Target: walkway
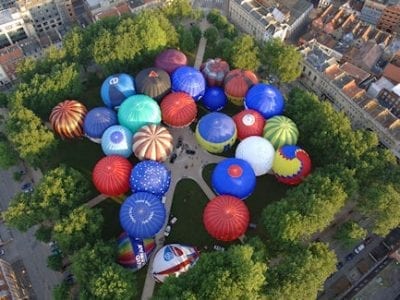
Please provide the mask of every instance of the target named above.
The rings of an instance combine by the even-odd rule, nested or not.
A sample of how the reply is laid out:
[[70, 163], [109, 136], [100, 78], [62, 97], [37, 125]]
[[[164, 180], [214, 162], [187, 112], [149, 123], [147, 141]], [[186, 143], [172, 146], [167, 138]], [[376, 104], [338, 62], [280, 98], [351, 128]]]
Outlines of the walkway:
[[103, 194], [99, 194], [99, 195], [95, 197], [86, 203], [86, 205], [90, 208], [91, 208], [97, 205], [109, 197]]
[[[207, 39], [203, 36], [202, 36], [199, 42], [199, 43], [195, 60], [194, 66], [195, 67], [193, 68], [200, 69], [201, 64], [202, 64], [206, 46], [207, 42]], [[207, 28], [211, 26], [205, 18], [200, 22], [200, 28], [203, 33], [204, 33]]]

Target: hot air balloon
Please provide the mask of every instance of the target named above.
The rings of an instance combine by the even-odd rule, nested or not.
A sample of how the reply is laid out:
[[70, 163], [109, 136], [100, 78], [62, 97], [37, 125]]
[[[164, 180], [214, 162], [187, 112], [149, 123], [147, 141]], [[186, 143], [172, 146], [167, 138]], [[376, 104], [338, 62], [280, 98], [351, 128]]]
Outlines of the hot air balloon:
[[171, 74], [179, 67], [187, 65], [187, 58], [185, 54], [175, 49], [168, 49], [163, 51], [156, 57], [155, 62], [155, 67], [160, 68], [164, 70], [168, 73]]
[[167, 72], [159, 68], [148, 68], [139, 72], [136, 77], [136, 89], [137, 93], [147, 95], [157, 101], [159, 101], [170, 92], [171, 88], [171, 82], [170, 77]]
[[263, 132], [263, 137], [270, 141], [276, 150], [283, 145], [293, 145], [297, 143], [299, 132], [295, 123], [291, 119], [284, 116], [275, 116], [269, 119], [268, 119], [266, 123]]
[[101, 97], [105, 105], [110, 108], [118, 108], [125, 99], [131, 96], [136, 94], [135, 87], [135, 82], [133, 77], [127, 74], [122, 73], [116, 74], [110, 76], [106, 78], [101, 87]]
[[225, 77], [228, 73], [230, 69], [228, 63], [225, 61], [219, 58], [214, 58], [216, 59], [209, 59], [202, 65], [201, 70], [201, 71], [206, 79], [209, 86], [221, 86], [223, 82]]
[[132, 153], [132, 134], [129, 129], [123, 126], [119, 125], [114, 125], [105, 130], [101, 140], [101, 146], [103, 151], [105, 155], [109, 156], [110, 155], [119, 155], [128, 158]]
[[133, 192], [147, 192], [158, 195], [163, 196], [168, 190], [170, 185], [171, 177], [171, 172], [166, 167], [163, 163], [158, 162], [150, 160], [146, 160], [138, 163], [132, 170], [130, 177], [130, 185]]
[[271, 143], [265, 139], [261, 137], [255, 136], [251, 136], [241, 141], [236, 148], [235, 157], [242, 159], [248, 162], [252, 167], [254, 171], [256, 176], [260, 176], [265, 174], [271, 170], [274, 158], [275, 151]]
[[65, 100], [57, 105], [53, 108], [49, 118], [51, 126], [55, 132], [63, 138], [68, 138], [83, 137], [83, 126], [84, 120], [87, 110], [85, 106], [81, 103], [77, 101], [73, 100]]
[[153, 276], [157, 282], [164, 282], [167, 277], [170, 276], [178, 277], [180, 274], [185, 272], [196, 263], [199, 257], [199, 252], [193, 247], [186, 246], [178, 244], [171, 244], [163, 247], [157, 252], [154, 258], [152, 272]]
[[151, 124], [159, 124], [161, 121], [161, 112], [157, 102], [148, 96], [139, 94], [130, 97], [123, 102], [119, 109], [118, 114], [118, 119], [120, 124], [128, 128], [132, 133], [136, 133], [137, 130], [146, 125]]
[[281, 115], [284, 109], [285, 103], [283, 96], [279, 89], [274, 86], [262, 83], [259, 83], [250, 88], [245, 97], [244, 104], [245, 108], [253, 109], [259, 112], [266, 119], [270, 118], [276, 115]]
[[229, 149], [235, 142], [237, 133], [235, 124], [231, 117], [225, 114], [218, 112], [212, 112], [202, 117], [197, 124], [195, 136], [197, 141], [202, 148], [212, 153], [220, 153]]
[[192, 67], [186, 66], [182, 66], [184, 67], [180, 67], [174, 71], [171, 77], [172, 85], [172, 91], [177, 92], [184, 92], [190, 95], [196, 101], [200, 100], [204, 94], [205, 90], [205, 81], [204, 77], [200, 71]]
[[139, 238], [148, 238], [153, 237], [160, 231], [164, 224], [166, 217], [166, 211], [164, 205], [161, 201], [161, 198], [153, 194], [145, 192], [138, 192], [128, 197], [123, 203], [120, 209], [120, 221], [122, 228], [126, 231], [129, 236]]
[[164, 161], [168, 158], [171, 153], [173, 149], [173, 138], [169, 131], [165, 127], [158, 125], [146, 125], [141, 128], [137, 131], [133, 137], [133, 151], [136, 157], [141, 160], [149, 160]]
[[238, 137], [239, 141], [251, 136], [262, 136], [263, 130], [265, 124], [265, 120], [261, 114], [254, 110], [249, 109], [245, 109], [232, 117], [236, 125]]
[[185, 93], [181, 92], [177, 92], [175, 93], [171, 93], [164, 98], [161, 103], [161, 108], [162, 118], [163, 122], [169, 126], [178, 128], [183, 127], [187, 127], [193, 122], [197, 115], [197, 108], [196, 104], [191, 96]]
[[275, 156], [272, 169], [278, 181], [290, 185], [296, 185], [300, 183], [310, 174], [312, 165], [311, 160], [309, 156], [306, 151], [297, 146], [293, 145], [284, 145], [277, 150]]
[[220, 87], [207, 87], [205, 91], [205, 93], [201, 101], [208, 110], [213, 111], [218, 111], [222, 109], [226, 106], [227, 102], [227, 98], [224, 92], [224, 90]]
[[214, 170], [212, 174], [211, 183], [213, 190], [219, 195], [230, 195], [236, 197], [240, 199], [244, 199], [250, 196], [253, 192], [255, 188], [256, 184], [256, 177], [251, 165], [244, 160], [240, 159], [232, 158], [227, 158], [218, 163]]
[[227, 195], [222, 195], [214, 198], [207, 203], [203, 215], [203, 222], [207, 231], [210, 235], [218, 240], [225, 241], [232, 241], [243, 235], [247, 230], [249, 223], [249, 211], [246, 205], [238, 198]]
[[147, 239], [142, 239], [129, 237], [125, 231], [118, 237], [118, 255], [117, 260], [119, 264], [126, 268], [136, 271], [144, 267], [149, 260], [151, 255], [156, 247], [155, 241], [153, 238]]
[[104, 107], [96, 107], [89, 111], [86, 115], [83, 126], [84, 132], [86, 136], [91, 140], [97, 143], [101, 143], [101, 138], [105, 130], [111, 126], [118, 124], [117, 115], [114, 110]]
[[126, 193], [129, 189], [129, 179], [132, 167], [132, 164], [125, 158], [117, 155], [113, 155], [102, 158], [98, 161], [93, 170], [92, 176], [93, 182], [96, 188], [100, 193], [111, 196], [117, 196]]
[[229, 72], [226, 76], [224, 80], [224, 89], [227, 96], [230, 101], [234, 104], [239, 106], [243, 104], [243, 100], [247, 92], [252, 85], [258, 83], [258, 79], [256, 75], [252, 72], [247, 70], [236, 69]]

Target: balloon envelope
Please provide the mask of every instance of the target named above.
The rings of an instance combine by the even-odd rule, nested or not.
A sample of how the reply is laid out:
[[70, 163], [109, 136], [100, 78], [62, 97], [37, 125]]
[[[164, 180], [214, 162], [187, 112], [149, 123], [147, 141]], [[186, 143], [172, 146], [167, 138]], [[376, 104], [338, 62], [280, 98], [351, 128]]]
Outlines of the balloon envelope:
[[254, 171], [256, 176], [260, 176], [265, 174], [271, 170], [274, 158], [275, 151], [271, 143], [265, 139], [261, 137], [255, 136], [251, 136], [241, 141], [236, 148], [235, 157], [242, 159], [248, 162], [252, 167]]
[[285, 104], [285, 101], [282, 94], [279, 89], [274, 86], [262, 83], [259, 83], [250, 88], [245, 97], [245, 101], [244, 102], [245, 108], [253, 109], [257, 111], [262, 114], [265, 119], [267, 119], [276, 115], [281, 115], [283, 112]]
[[310, 174], [312, 165], [311, 160], [309, 156], [306, 151], [297, 146], [293, 145], [284, 145], [277, 150], [275, 156], [273, 166], [273, 170], [277, 179], [281, 182], [290, 185], [296, 185], [300, 183]]
[[118, 123], [117, 116], [115, 111], [106, 107], [96, 107], [89, 111], [86, 115], [83, 126], [84, 132], [87, 137], [93, 141], [99, 143], [101, 142], [101, 138], [105, 130], [109, 127]]
[[231, 241], [237, 239], [245, 233], [248, 227], [250, 217], [248, 208], [241, 199], [227, 195], [222, 195], [216, 197], [207, 203], [206, 207], [203, 214], [203, 222], [208, 233], [216, 239], [224, 241]]
[[236, 69], [229, 72], [226, 76], [224, 80], [224, 89], [226, 94], [231, 102], [236, 105], [243, 105], [243, 99], [250, 87], [258, 82], [258, 78], [253, 72], [246, 70]]
[[181, 92], [174, 92], [176, 93], [171, 93], [162, 99], [161, 108], [162, 118], [163, 122], [169, 126], [179, 128], [189, 126], [193, 122], [197, 115], [197, 107], [195, 102], [191, 96], [185, 93]]
[[205, 93], [202, 99], [201, 100], [204, 105], [208, 110], [213, 111], [218, 111], [222, 109], [226, 106], [227, 102], [227, 98], [225, 94], [223, 89], [220, 87], [207, 87], [205, 91]]
[[265, 124], [265, 120], [261, 114], [254, 110], [249, 109], [245, 109], [232, 117], [236, 125], [238, 137], [239, 141], [251, 136], [262, 136], [263, 130]]
[[119, 264], [134, 271], [141, 269], [149, 260], [152, 253], [156, 247], [155, 241], [153, 238], [147, 239], [141, 239], [129, 237], [127, 233], [123, 232], [118, 239], [118, 255], [117, 260]]
[[116, 74], [107, 77], [104, 81], [101, 87], [101, 97], [105, 105], [110, 108], [115, 108], [119, 106], [125, 99], [131, 96], [136, 94], [135, 87], [135, 82], [133, 77], [129, 75], [124, 73]]
[[218, 163], [214, 170], [212, 174], [211, 182], [213, 190], [219, 195], [230, 195], [236, 197], [240, 199], [244, 199], [251, 195], [255, 189], [256, 183], [256, 177], [254, 172], [251, 166], [245, 160], [233, 158], [227, 158]]
[[167, 49], [158, 54], [158, 55], [155, 60], [155, 67], [160, 68], [166, 71], [167, 73], [172, 74], [178, 67], [185, 66], [187, 63], [187, 59], [186, 55], [182, 52], [175, 49]]
[[223, 82], [225, 77], [228, 73], [230, 69], [228, 63], [225, 61], [219, 58], [214, 58], [216, 59], [209, 59], [202, 65], [201, 70], [201, 71], [206, 79], [209, 86], [221, 86]]
[[87, 110], [85, 106], [81, 103], [77, 101], [73, 100], [67, 100], [60, 103], [53, 108], [49, 118], [51, 126], [55, 132], [63, 138], [72, 138], [79, 137], [83, 136], [83, 126], [84, 120]]
[[205, 90], [205, 80], [201, 72], [192, 67], [184, 66], [180, 67], [173, 72], [171, 80], [172, 82], [172, 91], [177, 92], [184, 92], [190, 95], [196, 101], [200, 100], [204, 94]]
[[161, 113], [160, 108], [155, 100], [145, 95], [139, 94], [130, 97], [123, 102], [120, 107], [118, 111], [118, 119], [120, 124], [126, 127], [133, 133], [134, 133], [142, 127], [149, 124], [159, 124], [161, 121]]
[[163, 282], [169, 276], [178, 277], [181, 273], [185, 272], [196, 263], [199, 257], [199, 252], [193, 247], [186, 246], [178, 244], [171, 244], [163, 247], [157, 252], [154, 258], [152, 269], [153, 276], [157, 282]]
[[139, 238], [149, 238], [155, 236], [161, 229], [164, 224], [166, 217], [166, 211], [164, 205], [159, 197], [153, 194], [144, 192], [138, 192], [128, 197], [123, 203], [120, 209], [120, 221], [122, 228], [126, 231], [129, 236]]
[[158, 195], [164, 195], [168, 191], [171, 179], [171, 173], [164, 164], [156, 161], [147, 160], [136, 164], [131, 173], [130, 180], [130, 185], [133, 192], [147, 192]]
[[168, 158], [172, 151], [173, 147], [173, 138], [169, 131], [165, 127], [158, 125], [146, 125], [141, 128], [137, 131], [133, 137], [133, 151], [135, 155], [138, 159], [143, 160], [147, 159], [149, 160], [164, 161]]
[[263, 137], [270, 141], [276, 150], [277, 149], [285, 145], [293, 145], [297, 143], [299, 132], [295, 123], [291, 119], [284, 116], [274, 116], [267, 121], [263, 130]]
[[132, 134], [128, 129], [123, 126], [119, 125], [113, 125], [107, 129], [103, 134], [101, 141], [101, 146], [103, 151], [105, 155], [109, 156], [110, 155], [119, 155], [128, 158], [132, 153]]
[[148, 68], [139, 72], [136, 77], [136, 87], [137, 93], [147, 95], [157, 101], [159, 101], [170, 92], [171, 88], [171, 82], [169, 74], [165, 71], [159, 68]]
[[132, 165], [126, 158], [119, 156], [113, 155], [102, 158], [98, 161], [94, 168], [92, 175], [93, 182], [98, 191], [106, 195], [113, 196], [117, 196], [126, 193], [129, 189], [129, 177], [132, 169]]

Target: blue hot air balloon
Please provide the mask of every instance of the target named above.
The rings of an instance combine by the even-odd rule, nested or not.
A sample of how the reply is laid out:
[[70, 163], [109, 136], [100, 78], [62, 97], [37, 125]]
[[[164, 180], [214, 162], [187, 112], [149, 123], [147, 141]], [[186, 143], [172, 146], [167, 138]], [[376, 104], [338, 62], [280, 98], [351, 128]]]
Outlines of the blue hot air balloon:
[[147, 192], [163, 196], [168, 190], [170, 185], [171, 177], [171, 172], [166, 168], [165, 164], [155, 161], [149, 160], [145, 160], [135, 165], [135, 166], [132, 170], [130, 178], [130, 185], [133, 192]]
[[153, 237], [160, 231], [164, 224], [166, 217], [166, 211], [164, 205], [161, 201], [160, 197], [150, 193], [144, 192], [138, 192], [128, 197], [123, 203], [120, 209], [120, 223], [122, 227], [127, 233], [129, 236], [143, 239]]
[[107, 155], [117, 155], [125, 157], [129, 157], [132, 153], [132, 148], [133, 134], [126, 127], [119, 125], [113, 125], [104, 132], [101, 140], [101, 144], [103, 152]]
[[251, 165], [244, 160], [240, 159], [232, 158], [227, 158], [218, 163], [214, 170], [212, 174], [212, 187], [215, 192], [219, 195], [230, 195], [241, 199], [245, 199], [252, 194], [255, 188], [256, 184], [256, 177]]
[[90, 110], [86, 115], [84, 121], [83, 127], [85, 135], [91, 140], [97, 143], [101, 143], [101, 138], [105, 130], [111, 126], [118, 124], [117, 116], [116, 112], [106, 107], [97, 107]]
[[171, 77], [172, 85], [172, 92], [184, 92], [188, 94], [196, 101], [200, 100], [204, 94], [205, 90], [205, 80], [203, 74], [198, 70], [192, 67], [182, 66], [175, 70]]
[[106, 78], [101, 87], [101, 97], [105, 105], [110, 108], [116, 108], [127, 98], [131, 96], [136, 94], [135, 87], [135, 82], [133, 77], [129, 75], [124, 73], [116, 74], [110, 76]]
[[258, 111], [266, 119], [274, 116], [283, 114], [285, 103], [283, 96], [279, 89], [275, 86], [262, 83], [253, 85], [246, 94], [244, 102], [245, 109], [252, 109]]
[[222, 109], [226, 106], [227, 102], [227, 98], [224, 91], [221, 87], [207, 87], [205, 91], [205, 93], [202, 99], [201, 100], [204, 105], [208, 110], [213, 111], [218, 111]]

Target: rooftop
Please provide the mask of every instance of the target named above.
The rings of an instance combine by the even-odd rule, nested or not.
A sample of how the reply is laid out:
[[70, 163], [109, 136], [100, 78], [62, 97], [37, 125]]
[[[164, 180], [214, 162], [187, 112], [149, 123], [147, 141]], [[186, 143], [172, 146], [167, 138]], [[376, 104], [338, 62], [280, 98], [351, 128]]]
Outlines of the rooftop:
[[390, 80], [395, 84], [396, 84], [400, 83], [400, 67], [394, 65], [390, 63], [385, 67], [385, 68], [383, 72], [383, 76]]
[[371, 74], [352, 64], [348, 62], [346, 62], [340, 66], [340, 68], [355, 79], [358, 84], [361, 82], [365, 81], [367, 78], [371, 76]]

